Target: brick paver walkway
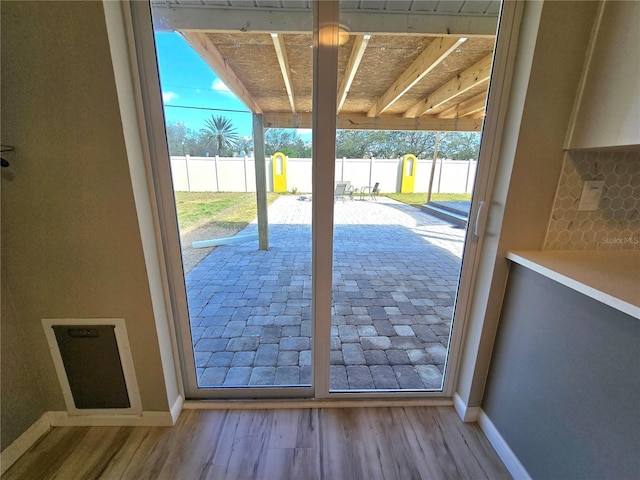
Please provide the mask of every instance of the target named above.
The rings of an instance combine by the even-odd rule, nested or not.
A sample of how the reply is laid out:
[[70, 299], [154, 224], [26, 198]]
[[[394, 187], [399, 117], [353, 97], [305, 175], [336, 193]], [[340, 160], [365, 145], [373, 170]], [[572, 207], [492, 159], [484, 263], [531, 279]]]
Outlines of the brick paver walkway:
[[[465, 232], [409, 206], [382, 197], [377, 201], [347, 201], [335, 204], [333, 304], [330, 383], [332, 390], [391, 389], [440, 389]], [[255, 242], [218, 247], [187, 275], [186, 281], [199, 386], [223, 386], [308, 385], [311, 381], [311, 226], [311, 203], [291, 196], [279, 198], [269, 209], [270, 251], [259, 251]], [[251, 224], [241, 234], [257, 233], [257, 224]]]

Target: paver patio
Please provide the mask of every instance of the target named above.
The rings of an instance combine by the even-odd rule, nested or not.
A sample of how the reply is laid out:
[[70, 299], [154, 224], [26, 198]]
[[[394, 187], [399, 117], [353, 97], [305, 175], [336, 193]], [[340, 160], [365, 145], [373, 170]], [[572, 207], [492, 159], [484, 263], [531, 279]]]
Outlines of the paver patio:
[[[412, 207], [381, 196], [378, 201], [338, 201], [335, 206], [333, 299], [331, 335], [330, 385], [332, 390], [392, 389], [440, 390], [464, 240], [464, 231]], [[282, 196], [269, 209], [270, 250], [257, 250], [257, 241], [218, 247], [187, 275], [186, 282], [198, 379], [200, 387], [307, 385], [311, 383], [311, 202], [298, 200], [296, 196]], [[241, 234], [257, 233], [256, 223], [247, 227]]]

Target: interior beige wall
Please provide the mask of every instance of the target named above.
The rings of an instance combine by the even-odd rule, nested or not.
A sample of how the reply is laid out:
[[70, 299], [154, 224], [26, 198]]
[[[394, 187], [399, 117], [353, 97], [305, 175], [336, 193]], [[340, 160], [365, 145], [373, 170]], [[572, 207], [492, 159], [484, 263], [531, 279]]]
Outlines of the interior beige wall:
[[572, 138], [569, 147], [574, 148], [588, 148], [636, 145], [640, 143], [640, 1], [606, 1], [602, 17], [578, 112]]
[[[1, 313], [1, 361], [0, 387], [2, 394], [0, 406], [1, 420], [1, 428], [0, 451], [4, 449], [16, 436], [37, 420], [48, 409], [42, 386], [43, 382], [43, 375], [33, 358], [24, 352], [29, 352], [31, 348], [31, 342], [26, 333], [14, 304], [3, 267], [2, 272]], [[13, 392], [20, 392], [19, 396]]]
[[[65, 410], [64, 404], [40, 321], [44, 318], [116, 317], [125, 318], [144, 411], [168, 411], [168, 404], [121, 122], [102, 6], [101, 2], [2, 2], [2, 143], [16, 146], [10, 167], [2, 171], [2, 291], [11, 290], [14, 308], [2, 311], [2, 449], [18, 436], [42, 410]], [[23, 404], [22, 421], [9, 423], [4, 420], [17, 412], [4, 406]], [[26, 373], [33, 373], [32, 382], [37, 383], [41, 396], [34, 395], [34, 389], [20, 377]], [[18, 331], [24, 336], [15, 343], [9, 333]]]
[[596, 1], [568, 2], [547, 1], [526, 3], [507, 120], [502, 143], [487, 225], [470, 318], [469, 332], [465, 341], [457, 393], [468, 406], [477, 406], [481, 404], [508, 272], [508, 263], [504, 256], [511, 250], [538, 250], [542, 248], [563, 159], [563, 145], [583, 66], [583, 61], [597, 7]]

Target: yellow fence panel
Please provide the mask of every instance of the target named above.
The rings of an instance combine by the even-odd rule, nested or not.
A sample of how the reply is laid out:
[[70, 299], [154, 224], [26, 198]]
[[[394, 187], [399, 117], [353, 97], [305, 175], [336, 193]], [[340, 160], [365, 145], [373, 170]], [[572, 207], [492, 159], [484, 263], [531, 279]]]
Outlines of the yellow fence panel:
[[277, 152], [272, 156], [273, 180], [273, 188], [274, 192], [287, 192], [287, 178], [286, 174], [287, 166], [287, 158], [285, 154], [281, 152]]
[[417, 163], [417, 159], [415, 155], [411, 154], [408, 154], [403, 157], [402, 175], [401, 184], [401, 193], [413, 193], [414, 191], [415, 179]]

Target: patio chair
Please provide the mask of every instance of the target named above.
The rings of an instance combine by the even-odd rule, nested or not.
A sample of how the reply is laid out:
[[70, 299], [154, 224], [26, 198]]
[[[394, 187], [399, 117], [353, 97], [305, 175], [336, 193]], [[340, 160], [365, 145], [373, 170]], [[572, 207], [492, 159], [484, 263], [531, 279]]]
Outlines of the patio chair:
[[360, 191], [360, 200], [364, 200], [364, 195], [369, 192], [370, 197], [375, 201], [377, 201], [377, 196], [380, 190], [379, 189], [379, 182], [376, 182], [373, 187], [369, 186], [363, 186]]
[[347, 184], [345, 191], [345, 194], [349, 195], [350, 200], [353, 201], [353, 196], [355, 191], [355, 187], [349, 183], [351, 182], [349, 181], [344, 182]]
[[337, 199], [344, 201], [344, 195], [345, 195], [348, 184], [347, 182], [337, 182], [334, 191], [334, 204]]

